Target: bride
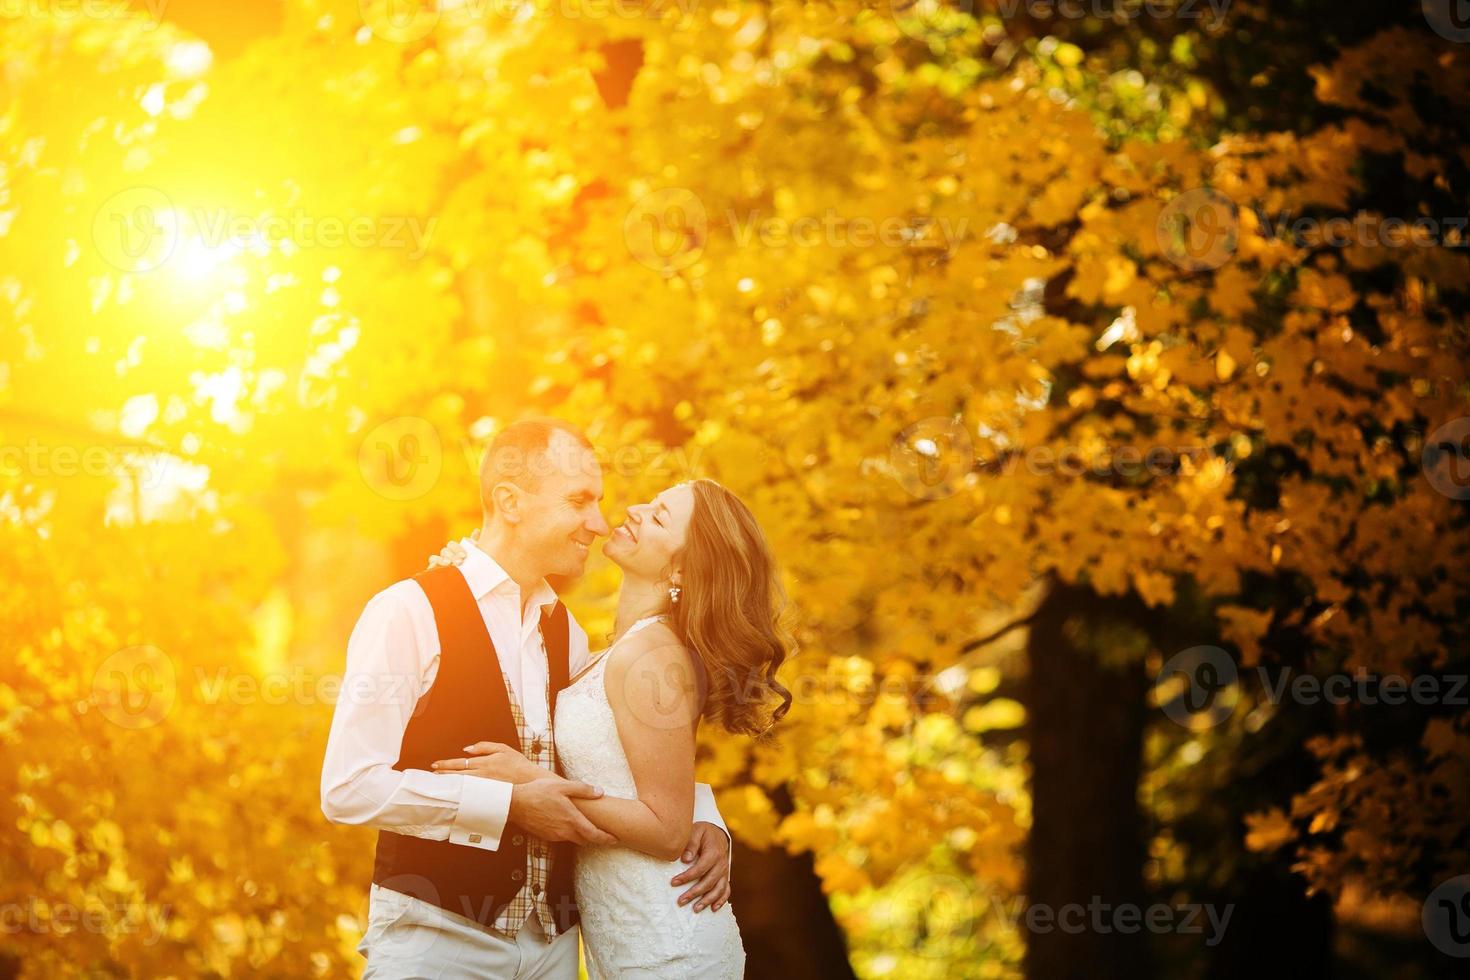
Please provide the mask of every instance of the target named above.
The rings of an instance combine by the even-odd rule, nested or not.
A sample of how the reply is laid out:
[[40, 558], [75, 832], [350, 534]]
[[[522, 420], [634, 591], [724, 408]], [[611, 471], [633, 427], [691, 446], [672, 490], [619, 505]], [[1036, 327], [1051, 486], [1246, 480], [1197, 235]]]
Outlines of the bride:
[[[625, 522], [614, 530], [603, 551], [624, 573], [612, 644], [558, 694], [553, 723], [556, 752], [568, 778], [603, 788], [603, 798], [576, 801], [589, 820], [618, 839], [618, 845], [581, 847], [575, 864], [575, 887], [589, 974], [595, 980], [628, 978], [743, 977], [745, 955], [731, 905], [720, 895], [705, 914], [676, 903], [669, 879], [684, 869], [679, 860], [691, 833], [697, 728], [706, 719], [732, 733], [761, 734], [786, 713], [792, 697], [774, 678], [788, 648], [778, 623], [783, 599], [769, 547], [752, 513], [736, 496], [715, 481], [701, 479], [667, 488], [647, 504], [630, 507]], [[472, 747], [473, 774], [524, 783], [550, 774], [507, 745], [484, 741]], [[466, 553], [452, 542], [440, 557], [457, 565]], [[466, 763], [443, 760], [439, 768]]]

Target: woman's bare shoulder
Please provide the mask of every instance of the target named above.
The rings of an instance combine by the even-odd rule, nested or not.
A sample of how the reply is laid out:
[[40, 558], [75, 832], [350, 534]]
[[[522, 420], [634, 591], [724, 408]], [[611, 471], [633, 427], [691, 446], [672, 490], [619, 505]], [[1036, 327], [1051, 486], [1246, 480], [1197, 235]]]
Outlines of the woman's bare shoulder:
[[633, 635], [622, 638], [610, 651], [605, 681], [610, 703], [615, 707], [631, 708], [644, 720], [677, 718], [690, 721], [697, 713], [700, 685], [692, 653], [667, 624], [660, 622], [643, 628]]

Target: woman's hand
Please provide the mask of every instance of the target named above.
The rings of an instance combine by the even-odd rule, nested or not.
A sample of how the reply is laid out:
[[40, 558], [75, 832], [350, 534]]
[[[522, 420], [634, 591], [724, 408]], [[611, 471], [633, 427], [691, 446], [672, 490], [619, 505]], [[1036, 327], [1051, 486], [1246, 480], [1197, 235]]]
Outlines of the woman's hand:
[[[456, 541], [449, 541], [438, 555], [430, 556], [428, 562], [430, 568], [441, 566], [457, 566], [463, 563], [467, 555], [467, 550]], [[471, 541], [477, 541], [478, 529], [470, 534]]]
[[502, 743], [484, 741], [465, 747], [465, 758], [441, 760], [432, 763], [431, 770], [438, 773], [455, 773], [495, 779], [516, 784], [520, 784], [543, 778], [556, 777], [555, 773], [530, 761], [519, 751]]

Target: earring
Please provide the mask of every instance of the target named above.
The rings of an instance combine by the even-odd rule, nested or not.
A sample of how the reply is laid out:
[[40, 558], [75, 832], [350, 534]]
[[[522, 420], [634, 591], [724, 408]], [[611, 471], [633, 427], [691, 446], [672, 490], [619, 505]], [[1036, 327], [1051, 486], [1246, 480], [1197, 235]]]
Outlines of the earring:
[[682, 589], [677, 585], [672, 585], [668, 590], [671, 604], [677, 604], [679, 601]]

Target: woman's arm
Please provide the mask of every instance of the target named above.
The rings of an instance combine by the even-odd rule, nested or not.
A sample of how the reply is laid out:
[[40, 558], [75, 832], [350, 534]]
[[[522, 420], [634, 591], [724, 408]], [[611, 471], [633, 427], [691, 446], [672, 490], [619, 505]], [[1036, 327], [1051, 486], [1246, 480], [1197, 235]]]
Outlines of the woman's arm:
[[620, 741], [634, 778], [638, 799], [625, 800], [607, 796], [594, 800], [576, 800], [576, 805], [597, 827], [616, 836], [623, 845], [665, 860], [679, 860], [690, 839], [694, 809], [695, 730], [698, 717], [698, 690], [689, 653], [667, 627], [657, 623], [630, 637], [611, 653], [604, 677], [605, 690], [616, 720]]

